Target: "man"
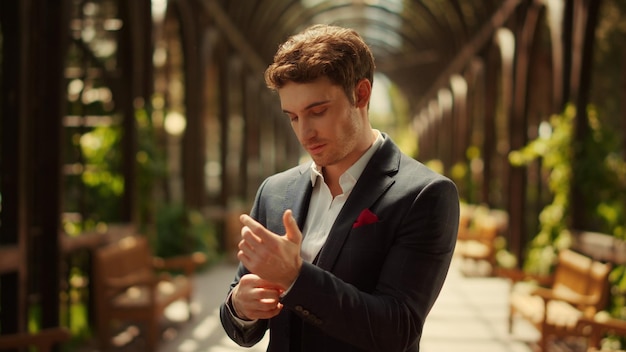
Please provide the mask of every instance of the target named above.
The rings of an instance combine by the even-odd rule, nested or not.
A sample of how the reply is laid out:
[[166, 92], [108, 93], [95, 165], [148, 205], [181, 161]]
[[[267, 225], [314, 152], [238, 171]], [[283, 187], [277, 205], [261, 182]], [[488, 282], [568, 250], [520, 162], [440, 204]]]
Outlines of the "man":
[[369, 48], [355, 31], [334, 26], [316, 25], [292, 37], [280, 47], [265, 74], [267, 85], [278, 93], [282, 106], [299, 141], [312, 158], [312, 162], [269, 177], [259, 188], [251, 214], [240, 216], [243, 225], [238, 257], [241, 263], [220, 314], [223, 327], [232, 340], [243, 346], [254, 346], [270, 330], [269, 351], [418, 351], [424, 322], [440, 291], [447, 273], [455, 245], [459, 207], [457, 190], [452, 182], [402, 153], [387, 135], [373, 129], [369, 123], [368, 109], [372, 88], [374, 61]]

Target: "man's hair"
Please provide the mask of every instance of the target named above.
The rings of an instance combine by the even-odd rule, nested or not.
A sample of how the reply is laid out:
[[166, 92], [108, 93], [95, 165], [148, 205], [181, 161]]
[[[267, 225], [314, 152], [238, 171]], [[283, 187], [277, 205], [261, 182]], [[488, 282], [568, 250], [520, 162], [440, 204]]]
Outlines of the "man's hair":
[[373, 56], [369, 48], [358, 33], [352, 29], [326, 25], [313, 25], [302, 32], [292, 36], [279, 47], [274, 57], [274, 62], [265, 70], [265, 80], [268, 87], [274, 90], [280, 89], [289, 82], [302, 83], [309, 83], [325, 75], [332, 83], [342, 87], [350, 102], [354, 104], [354, 90], [357, 82], [365, 78], [373, 84], [373, 75], [375, 67]]

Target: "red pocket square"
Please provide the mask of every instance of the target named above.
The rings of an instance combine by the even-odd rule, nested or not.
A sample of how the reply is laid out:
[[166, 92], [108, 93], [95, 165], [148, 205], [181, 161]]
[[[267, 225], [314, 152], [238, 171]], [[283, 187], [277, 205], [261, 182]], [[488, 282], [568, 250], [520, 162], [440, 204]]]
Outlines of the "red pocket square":
[[360, 214], [355, 222], [352, 227], [352, 228], [356, 228], [361, 226], [370, 224], [378, 222], [378, 218], [377, 215], [372, 212], [368, 209], [364, 209]]

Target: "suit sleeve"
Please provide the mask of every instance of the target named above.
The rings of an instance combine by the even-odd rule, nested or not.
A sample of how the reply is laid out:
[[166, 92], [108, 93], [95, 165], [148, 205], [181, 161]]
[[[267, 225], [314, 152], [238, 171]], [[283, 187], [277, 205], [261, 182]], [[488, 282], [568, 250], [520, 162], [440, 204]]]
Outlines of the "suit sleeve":
[[[305, 263], [289, 294], [284, 297], [283, 304], [309, 323], [314, 325], [324, 333], [366, 350], [404, 351], [418, 344], [426, 317], [438, 296], [447, 274], [454, 249], [458, 224], [458, 195], [455, 185], [448, 179], [436, 178], [413, 195], [412, 199], [405, 201], [409, 208], [406, 212], [398, 208], [398, 203], [391, 199], [387, 213], [403, 213], [402, 217], [394, 220], [398, 225], [385, 224], [380, 231], [392, 238], [378, 273], [373, 273], [374, 288], [369, 292], [349, 283], [329, 272], [310, 264]], [[366, 261], [369, 254], [353, 251], [353, 262]], [[405, 192], [399, 190], [397, 197]]]
[[[223, 327], [227, 335], [236, 343], [241, 346], [250, 347], [259, 342], [265, 334], [268, 326], [268, 320], [259, 320], [254, 324], [246, 326], [242, 326], [239, 322], [234, 319], [227, 305], [227, 301], [234, 287], [238, 284], [241, 277], [249, 273], [249, 271], [240, 263], [234, 279], [231, 283], [225, 300], [220, 306], [220, 319]], [[258, 202], [261, 191], [265, 185], [265, 181], [259, 189], [255, 203], [250, 215], [255, 219], [259, 219], [259, 209]]]
[[[266, 331], [268, 323], [268, 320], [258, 320], [255, 324], [247, 326], [242, 326], [239, 322], [235, 320], [227, 306], [227, 301], [224, 301], [220, 307], [220, 317], [223, 328], [229, 337], [240, 346], [251, 347], [260, 341], [263, 337]], [[233, 287], [238, 283], [240, 278], [247, 273], [247, 269], [240, 264], [235, 279], [228, 290], [227, 300]]]

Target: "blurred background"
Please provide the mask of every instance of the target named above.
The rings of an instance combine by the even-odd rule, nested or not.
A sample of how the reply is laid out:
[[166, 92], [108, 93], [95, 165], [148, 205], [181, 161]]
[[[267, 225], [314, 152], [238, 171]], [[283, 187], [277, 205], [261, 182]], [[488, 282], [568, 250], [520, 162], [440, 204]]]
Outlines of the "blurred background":
[[590, 257], [613, 265], [605, 312], [615, 319], [626, 319], [626, 246], [626, 151], [626, 2], [619, 0], [58, 0], [1, 0], [0, 15], [0, 337], [64, 326], [72, 333], [65, 350], [86, 344], [97, 335], [94, 254], [128, 236], [146, 237], [153, 255], [168, 259], [200, 252], [205, 259], [195, 270], [202, 272], [224, 261], [233, 261], [239, 234], [238, 215], [249, 210], [259, 183], [266, 177], [306, 159], [276, 98], [264, 85], [263, 72], [282, 40], [314, 23], [327, 23], [355, 28], [372, 48], [377, 66], [371, 110], [373, 126], [389, 133], [405, 152], [456, 181], [462, 200], [461, 236], [485, 226], [493, 229], [483, 248], [463, 247], [462, 257], [486, 261], [488, 268], [477, 267], [473, 275], [498, 276], [513, 270], [545, 275], [553, 273], [558, 252], [572, 247]]

